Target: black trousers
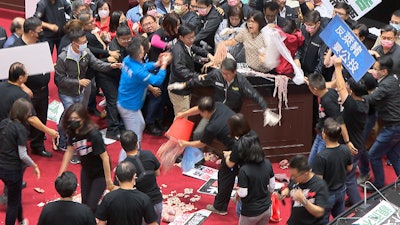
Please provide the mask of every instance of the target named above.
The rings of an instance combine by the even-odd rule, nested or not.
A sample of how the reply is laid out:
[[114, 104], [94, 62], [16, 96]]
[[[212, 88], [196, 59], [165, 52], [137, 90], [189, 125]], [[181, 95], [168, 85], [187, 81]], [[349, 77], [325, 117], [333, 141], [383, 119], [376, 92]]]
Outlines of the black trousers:
[[[33, 93], [33, 98], [31, 99], [33, 106], [40, 121], [41, 121], [45, 126], [47, 121], [48, 103], [48, 99], [49, 93], [48, 86], [42, 86], [44, 87], [36, 88], [31, 88], [31, 89]], [[45, 134], [41, 131], [31, 126], [30, 135], [31, 140], [30, 145], [32, 151], [41, 151], [45, 149], [44, 144], [44, 138]]]
[[220, 211], [227, 211], [228, 206], [233, 188], [234, 186], [235, 178], [238, 172], [238, 168], [236, 164], [233, 168], [230, 168], [226, 165], [225, 160], [223, 157], [222, 159], [220, 168], [218, 172], [218, 193], [216, 196], [214, 200], [214, 205], [213, 203], [214, 208]]
[[96, 76], [96, 80], [99, 86], [103, 91], [107, 103], [106, 108], [107, 114], [106, 119], [108, 127], [107, 130], [107, 134], [115, 136], [120, 133], [120, 129], [124, 128], [123, 127], [123, 122], [119, 114], [117, 107], [117, 102], [118, 90], [120, 78], [117, 74], [113, 74], [97, 73]]

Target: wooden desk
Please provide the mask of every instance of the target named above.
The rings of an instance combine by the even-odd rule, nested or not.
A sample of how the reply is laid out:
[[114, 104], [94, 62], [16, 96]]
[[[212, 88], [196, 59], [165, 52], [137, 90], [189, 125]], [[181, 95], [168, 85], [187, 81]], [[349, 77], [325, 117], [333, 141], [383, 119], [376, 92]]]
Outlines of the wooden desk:
[[[252, 129], [256, 131], [259, 136], [267, 158], [272, 162], [278, 162], [283, 159], [289, 159], [297, 154], [308, 154], [311, 148], [313, 139], [312, 138], [312, 111], [313, 97], [306, 85], [297, 86], [291, 82], [288, 87], [288, 109], [282, 109], [282, 113], [281, 126], [277, 125], [273, 127], [263, 127], [263, 112], [254, 100], [245, 98], [243, 102], [241, 113], [243, 113], [249, 122]], [[264, 98], [270, 108], [277, 112], [278, 99], [273, 97], [274, 84], [267, 80], [257, 77], [247, 77], [251, 84], [252, 83], [255, 88]], [[196, 105], [199, 97], [213, 95], [212, 88], [193, 88], [192, 105]], [[213, 145], [210, 147], [214, 147], [216, 152], [222, 151], [221, 145]], [[194, 121], [198, 121], [199, 117], [189, 118]]]

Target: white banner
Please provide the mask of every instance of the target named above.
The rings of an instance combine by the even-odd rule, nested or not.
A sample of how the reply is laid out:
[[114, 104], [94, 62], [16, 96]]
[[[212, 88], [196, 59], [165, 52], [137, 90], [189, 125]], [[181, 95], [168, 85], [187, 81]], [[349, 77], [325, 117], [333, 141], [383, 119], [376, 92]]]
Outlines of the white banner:
[[357, 20], [363, 16], [371, 10], [381, 2], [381, 0], [329, 0], [329, 1], [333, 7], [335, 5], [339, 2], [345, 2], [350, 5], [351, 9], [350, 16], [353, 20]]
[[8, 79], [8, 75], [9, 69], [11, 64], [15, 62], [20, 62], [24, 64], [26, 68], [29, 75], [35, 75], [47, 73], [54, 71], [54, 67], [50, 50], [49, 46], [47, 42], [40, 43], [14, 47], [10, 48], [0, 49], [0, 58], [2, 61], [0, 64], [0, 79]]

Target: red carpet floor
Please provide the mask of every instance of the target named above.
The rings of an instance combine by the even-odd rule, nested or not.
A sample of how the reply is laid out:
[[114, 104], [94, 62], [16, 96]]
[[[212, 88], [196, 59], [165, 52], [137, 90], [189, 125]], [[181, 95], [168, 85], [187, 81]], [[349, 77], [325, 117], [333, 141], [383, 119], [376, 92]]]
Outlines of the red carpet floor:
[[[27, 187], [23, 191], [23, 202], [24, 216], [29, 219], [31, 224], [36, 224], [42, 208], [37, 205], [42, 202], [44, 203], [59, 197], [54, 188], [54, 179], [56, 178], [60, 165], [63, 153], [53, 151], [53, 158], [46, 158], [35, 156], [31, 156], [38, 165], [41, 171], [41, 178], [38, 180], [34, 177], [32, 168], [28, 168], [25, 174], [24, 180], [28, 183]], [[184, 188], [193, 188], [195, 191], [205, 182], [182, 175], [180, 168], [175, 167], [166, 173], [158, 177], [158, 185], [164, 184], [168, 187], [162, 188], [163, 194], [168, 194], [172, 191], [183, 192]], [[238, 219], [235, 213], [235, 207], [234, 203], [230, 203], [228, 210], [229, 214], [226, 216], [212, 215], [203, 223], [206, 225], [228, 225], [237, 224]], [[155, 153], [161, 144], [168, 140], [164, 137], [154, 137], [145, 134], [143, 140], [143, 148], [151, 150]], [[0, 9], [0, 26], [5, 27], [8, 31], [12, 17], [24, 15], [16, 12]], [[117, 142], [106, 147], [111, 159], [113, 167], [117, 164], [118, 155], [121, 148], [120, 144]], [[203, 209], [208, 204], [213, 202], [213, 196], [200, 194], [201, 199], [193, 205], [198, 209]], [[286, 206], [281, 206], [281, 217], [284, 219], [279, 223], [274, 224], [286, 224], [286, 221], [290, 214], [290, 200], [286, 199]], [[385, 167], [387, 183], [394, 182], [395, 176], [392, 167]], [[50, 97], [49, 102], [57, 98], [57, 91], [52, 79], [50, 85]], [[3, 224], [5, 219], [5, 206], [0, 204], [0, 224]], [[80, 169], [80, 165], [74, 165], [70, 164], [68, 170], [75, 172], [79, 178]], [[282, 171], [276, 163], [273, 165], [275, 173], [286, 173], [288, 170]], [[34, 191], [34, 187], [40, 187], [46, 191], [41, 194]], [[99, 127], [104, 127], [105, 120], [98, 120]], [[51, 149], [51, 141], [47, 139], [46, 144], [47, 149]], [[48, 122], [48, 126], [55, 128], [56, 124], [52, 122]], [[0, 191], [4, 187], [0, 181]], [[80, 193], [79, 187], [77, 192]]]

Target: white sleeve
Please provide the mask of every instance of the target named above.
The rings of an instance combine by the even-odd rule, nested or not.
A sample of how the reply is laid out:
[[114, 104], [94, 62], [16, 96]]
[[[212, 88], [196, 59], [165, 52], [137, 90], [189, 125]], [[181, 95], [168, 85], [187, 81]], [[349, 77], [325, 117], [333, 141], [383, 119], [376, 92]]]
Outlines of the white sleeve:
[[274, 176], [270, 178], [268, 188], [269, 192], [272, 192], [270, 193], [274, 192], [275, 188], [275, 177]]
[[237, 192], [239, 196], [239, 197], [243, 198], [247, 196], [248, 192], [248, 188], [244, 188], [240, 187], [239, 188]]

